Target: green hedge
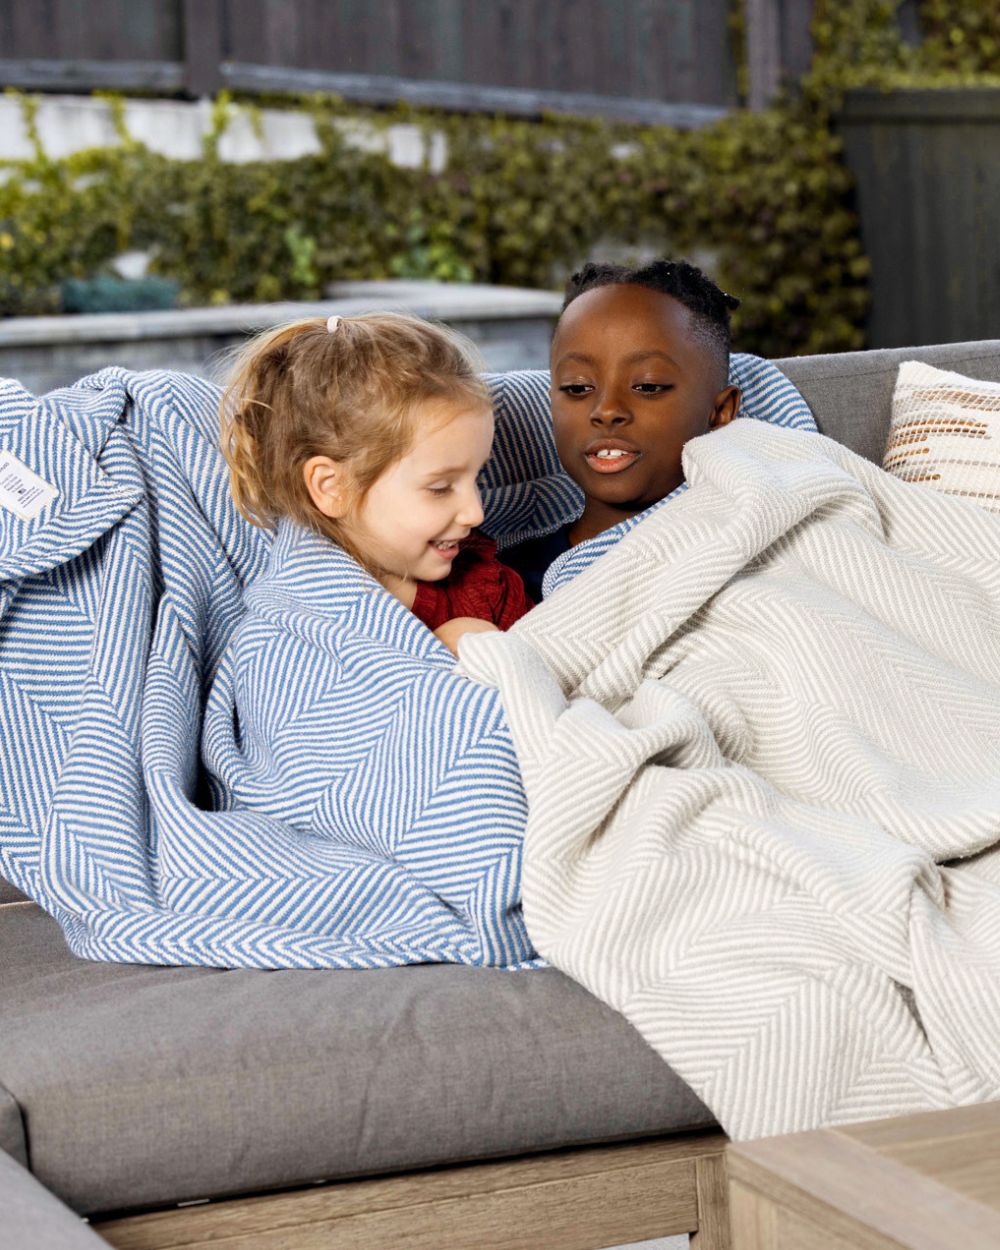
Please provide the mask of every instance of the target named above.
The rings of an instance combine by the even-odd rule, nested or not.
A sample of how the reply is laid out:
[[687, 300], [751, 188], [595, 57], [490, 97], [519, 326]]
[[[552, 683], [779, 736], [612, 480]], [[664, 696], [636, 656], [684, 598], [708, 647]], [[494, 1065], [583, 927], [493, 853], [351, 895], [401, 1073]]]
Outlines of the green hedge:
[[[155, 273], [179, 283], [185, 303], [315, 298], [331, 280], [412, 276], [553, 288], [583, 259], [616, 250], [692, 256], [745, 301], [734, 322], [739, 347], [769, 355], [850, 349], [862, 345], [867, 268], [850, 199], [850, 182], [828, 120], [843, 88], [860, 82], [980, 80], [995, 62], [1000, 33], [994, 0], [925, 0], [920, 9], [925, 38], [920, 50], [904, 46], [897, 35], [894, 0], [817, 0], [814, 22], [815, 61], [800, 96], [759, 115], [737, 111], [711, 127], [691, 132], [551, 118], [538, 122], [351, 107], [329, 98], [296, 102], [316, 115], [322, 152], [292, 161], [222, 164], [217, 144], [235, 108], [255, 109], [220, 98], [201, 160], [180, 163], [152, 153], [126, 135], [116, 106], [122, 145], [50, 162], [37, 142], [34, 159], [8, 164], [0, 188], [0, 315], [56, 311], [63, 280], [97, 276], [126, 248], [150, 249]], [[333, 122], [346, 116], [383, 126], [402, 119], [447, 135], [449, 161], [442, 171], [397, 169], [384, 157], [351, 147]], [[30, 123], [35, 106], [22, 99]]]
[[[333, 101], [313, 100], [323, 151], [294, 161], [224, 164], [217, 158], [217, 128], [199, 161], [177, 162], [132, 143], [49, 162], [40, 150], [32, 161], [16, 164], [0, 190], [0, 310], [6, 315], [56, 310], [61, 280], [95, 275], [125, 248], [151, 249], [155, 273], [179, 282], [186, 303], [312, 298], [334, 279], [422, 277], [544, 287], [558, 286], [575, 264], [610, 247], [702, 256], [721, 282], [744, 298], [737, 326], [742, 346], [765, 353], [832, 350], [859, 344], [857, 326], [865, 305], [865, 272], [854, 217], [844, 203], [849, 184], [830, 134], [800, 111], [776, 110], [757, 116], [735, 113], [710, 129], [688, 132], [557, 119], [534, 122], [391, 111], [374, 116]], [[446, 132], [450, 158], [440, 173], [395, 168], [383, 157], [350, 147], [331, 121], [346, 114], [385, 124], [401, 119]], [[223, 126], [227, 104], [217, 110]]]
[[815, 60], [805, 83], [806, 95], [834, 107], [841, 91], [852, 86], [909, 87], [942, 87], [1000, 83], [1000, 4], [995, 0], [918, 0], [919, 43], [909, 45], [900, 36], [898, 14], [901, 0], [816, 0], [812, 25]]

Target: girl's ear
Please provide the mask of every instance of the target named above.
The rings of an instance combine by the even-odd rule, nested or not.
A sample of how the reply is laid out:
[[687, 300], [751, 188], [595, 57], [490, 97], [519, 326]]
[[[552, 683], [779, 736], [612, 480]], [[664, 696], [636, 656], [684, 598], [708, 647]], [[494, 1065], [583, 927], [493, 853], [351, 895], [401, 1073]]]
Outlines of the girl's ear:
[[303, 464], [303, 480], [314, 506], [326, 517], [337, 520], [342, 519], [349, 510], [351, 498], [349, 474], [345, 463], [336, 461], [326, 456], [313, 456]]
[[738, 414], [741, 398], [740, 389], [734, 385], [729, 385], [715, 397], [709, 429], [719, 428], [731, 422]]

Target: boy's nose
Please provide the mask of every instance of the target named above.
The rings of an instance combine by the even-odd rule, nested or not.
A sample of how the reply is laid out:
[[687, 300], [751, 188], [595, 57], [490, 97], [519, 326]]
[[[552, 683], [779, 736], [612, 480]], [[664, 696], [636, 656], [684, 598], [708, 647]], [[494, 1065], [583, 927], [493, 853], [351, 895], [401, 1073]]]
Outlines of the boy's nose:
[[630, 423], [632, 419], [632, 415], [627, 405], [616, 395], [608, 393], [600, 397], [592, 412], [590, 420], [592, 424], [610, 428]]

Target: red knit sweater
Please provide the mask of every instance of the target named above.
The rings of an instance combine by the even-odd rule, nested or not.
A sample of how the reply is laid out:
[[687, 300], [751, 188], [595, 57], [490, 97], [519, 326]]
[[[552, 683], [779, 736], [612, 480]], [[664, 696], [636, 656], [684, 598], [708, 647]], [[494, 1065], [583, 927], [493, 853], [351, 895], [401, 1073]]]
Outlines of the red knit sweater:
[[412, 612], [432, 630], [448, 620], [464, 616], [490, 621], [504, 631], [534, 606], [526, 593], [521, 577], [512, 569], [500, 563], [496, 558], [494, 542], [478, 532], [473, 532], [462, 544], [448, 577], [438, 582], [418, 581]]

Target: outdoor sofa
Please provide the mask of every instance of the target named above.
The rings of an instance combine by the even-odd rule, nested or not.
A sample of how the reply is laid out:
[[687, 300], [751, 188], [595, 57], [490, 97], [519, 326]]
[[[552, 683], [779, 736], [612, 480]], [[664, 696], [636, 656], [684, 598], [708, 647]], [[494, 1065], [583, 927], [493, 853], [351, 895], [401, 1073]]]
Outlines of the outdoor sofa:
[[[100, 1246], [95, 1234], [66, 1209], [87, 1215], [102, 1237], [120, 1247], [201, 1247], [228, 1250], [321, 1247], [601, 1247], [687, 1231], [698, 1250], [715, 1250], [729, 1244], [723, 1138], [704, 1105], [619, 1015], [553, 969], [513, 973], [442, 964], [369, 971], [228, 971], [88, 963], [70, 956], [57, 923], [28, 901], [0, 905], [0, 1148], [0, 1240], [6, 1248]], [[883, 450], [897, 365], [912, 358], [987, 380], [1000, 380], [1000, 340], [783, 360], [777, 363], [801, 389], [823, 431], [876, 461]]]

